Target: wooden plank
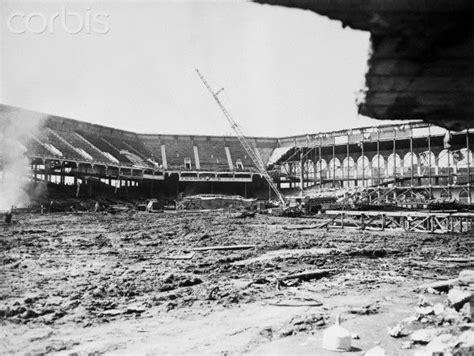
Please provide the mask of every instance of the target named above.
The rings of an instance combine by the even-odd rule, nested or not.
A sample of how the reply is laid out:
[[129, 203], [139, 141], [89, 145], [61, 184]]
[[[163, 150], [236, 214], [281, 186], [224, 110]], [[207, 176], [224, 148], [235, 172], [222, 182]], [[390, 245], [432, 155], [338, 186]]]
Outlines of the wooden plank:
[[256, 248], [258, 246], [256, 245], [229, 245], [225, 246], [212, 246], [200, 247], [196, 247], [191, 250], [195, 251], [203, 251], [222, 250], [239, 250]]
[[284, 280], [295, 279], [297, 279], [308, 280], [317, 278], [321, 278], [327, 276], [332, 271], [328, 269], [320, 269], [316, 270], [307, 271], [299, 273], [291, 274], [277, 279], [282, 281]]

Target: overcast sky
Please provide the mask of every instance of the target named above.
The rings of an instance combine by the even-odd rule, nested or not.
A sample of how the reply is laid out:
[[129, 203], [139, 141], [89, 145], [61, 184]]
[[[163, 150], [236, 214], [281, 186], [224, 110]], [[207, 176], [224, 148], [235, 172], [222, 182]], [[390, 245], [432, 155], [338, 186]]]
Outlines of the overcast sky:
[[[369, 33], [342, 28], [341, 24], [308, 11], [263, 5], [239, 1], [228, 2], [178, 1], [108, 1], [99, 3], [38, 1], [34, 2], [1, 0], [0, 102], [8, 104], [142, 133], [229, 134], [231, 130], [215, 103], [194, 72], [197, 66], [216, 90], [225, 87], [221, 98], [248, 135], [279, 136], [308, 133], [386, 123], [366, 118], [358, 118], [355, 101], [356, 91], [363, 87], [369, 44]], [[88, 34], [85, 25], [79, 33], [69, 34], [81, 28], [78, 18], [84, 19], [91, 18]], [[63, 23], [64, 10], [80, 14], [66, 17], [66, 29]], [[45, 19], [48, 27], [43, 33], [34, 34], [42, 30]]]

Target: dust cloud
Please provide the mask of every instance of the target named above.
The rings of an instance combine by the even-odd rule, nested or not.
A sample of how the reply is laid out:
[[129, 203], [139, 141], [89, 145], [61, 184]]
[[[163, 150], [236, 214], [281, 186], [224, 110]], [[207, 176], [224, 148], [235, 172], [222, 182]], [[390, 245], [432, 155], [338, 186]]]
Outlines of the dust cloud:
[[29, 200], [29, 196], [26, 190], [28, 184], [31, 169], [29, 160], [26, 154], [28, 142], [32, 140], [31, 136], [37, 133], [44, 119], [34, 119], [26, 118], [19, 113], [0, 110], [0, 211], [8, 210], [13, 207], [20, 207], [28, 204]]

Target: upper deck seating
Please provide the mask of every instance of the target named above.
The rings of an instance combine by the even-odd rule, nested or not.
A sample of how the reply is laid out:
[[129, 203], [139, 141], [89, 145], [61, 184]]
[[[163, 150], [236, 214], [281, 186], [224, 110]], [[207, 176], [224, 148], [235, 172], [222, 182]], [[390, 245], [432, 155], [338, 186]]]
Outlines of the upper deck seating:
[[121, 154], [119, 150], [103, 139], [99, 136], [81, 131], [78, 131], [79, 134], [88, 141], [101, 151], [106, 152], [110, 154], [114, 157], [121, 163], [125, 165], [132, 165], [132, 162], [125, 156]]
[[26, 145], [27, 151], [27, 155], [30, 156], [37, 156], [46, 158], [49, 157], [60, 158], [60, 156], [52, 154], [51, 152], [42, 145], [35, 140], [31, 139]]
[[243, 165], [244, 169], [244, 170], [252, 167], [253, 169], [255, 166], [251, 158], [250, 158], [245, 150], [242, 146], [240, 142], [236, 141], [230, 141], [232, 142], [227, 142], [227, 146], [229, 149], [235, 170], [238, 170], [236, 166], [236, 162], [240, 159]]
[[198, 148], [201, 170], [209, 170], [228, 171], [230, 170], [227, 158], [225, 151], [225, 146], [223, 141], [219, 142], [206, 141], [196, 143]]
[[80, 138], [78, 136], [75, 132], [65, 131], [57, 131], [56, 133], [66, 140], [69, 144], [82, 150], [92, 157], [94, 161], [101, 163], [105, 163], [109, 164], [114, 163], [107, 158], [107, 157], [100, 153], [85, 142]]
[[[58, 156], [65, 159], [78, 160], [84, 160], [84, 158], [78, 153], [57, 137], [56, 137], [52, 131], [47, 130], [43, 130], [35, 136], [39, 140], [44, 144], [49, 144], [50, 149], [46, 148], [50, 156]], [[54, 149], [58, 150], [62, 155], [56, 154]]]
[[193, 144], [192, 140], [176, 140], [173, 139], [169, 140], [163, 140], [161, 141], [165, 146], [167, 162], [169, 168], [185, 169], [184, 159], [190, 159], [191, 161], [192, 169], [196, 169], [196, 164], [194, 155]]

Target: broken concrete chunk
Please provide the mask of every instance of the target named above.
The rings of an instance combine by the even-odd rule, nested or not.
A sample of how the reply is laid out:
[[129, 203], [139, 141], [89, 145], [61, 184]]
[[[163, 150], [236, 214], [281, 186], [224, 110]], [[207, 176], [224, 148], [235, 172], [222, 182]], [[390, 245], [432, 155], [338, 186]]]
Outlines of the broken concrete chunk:
[[406, 331], [404, 325], [401, 323], [400, 323], [395, 326], [391, 328], [389, 326], [387, 329], [388, 333], [391, 337], [398, 338], [403, 337], [409, 335], [409, 332]]
[[458, 288], [454, 288], [449, 291], [448, 295], [448, 299], [449, 305], [453, 307], [457, 310], [459, 310], [465, 303], [469, 301], [472, 295], [472, 293]]
[[418, 315], [424, 316], [434, 314], [434, 308], [430, 306], [426, 307], [420, 307], [416, 309], [417, 316]]
[[465, 317], [472, 321], [474, 320], [474, 298], [471, 298], [470, 302], [466, 302], [460, 310], [460, 313]]
[[401, 348], [404, 349], [411, 349], [413, 345], [413, 341], [409, 340], [410, 341], [406, 341], [401, 344]]
[[463, 318], [462, 314], [451, 308], [446, 308], [445, 311], [439, 316], [442, 318], [443, 322], [447, 322], [451, 324], [458, 324], [462, 322]]
[[421, 329], [413, 332], [410, 337], [415, 343], [426, 344], [430, 342], [436, 335], [436, 330], [434, 329]]
[[439, 281], [432, 283], [426, 284], [416, 288], [415, 287], [415, 291], [425, 291], [430, 292], [434, 290], [438, 292], [446, 292], [452, 287], [459, 284], [459, 279], [455, 278], [457, 279], [452, 279]]
[[365, 315], [376, 314], [378, 311], [378, 305], [373, 306], [369, 305], [368, 305], [364, 307], [357, 307], [351, 308], [349, 312], [352, 314]]
[[444, 354], [446, 353], [452, 348], [454, 336], [449, 334], [444, 334], [433, 338], [433, 340], [426, 345], [426, 350], [430, 355], [437, 354]]
[[418, 306], [422, 307], [426, 307], [433, 306], [433, 305], [425, 296], [421, 295], [419, 295], [418, 302]]
[[474, 331], [470, 330], [464, 332], [458, 337], [459, 338], [455, 341], [463, 347], [468, 348], [474, 348]]

